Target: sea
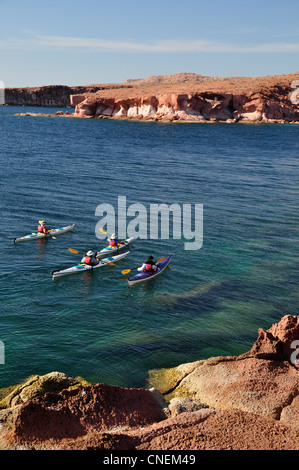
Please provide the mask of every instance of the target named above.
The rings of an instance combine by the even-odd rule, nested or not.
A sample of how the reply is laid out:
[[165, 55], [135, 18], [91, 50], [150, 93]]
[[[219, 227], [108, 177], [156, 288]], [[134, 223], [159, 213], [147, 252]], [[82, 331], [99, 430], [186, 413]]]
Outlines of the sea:
[[[16, 114], [31, 112], [55, 113], [58, 109], [1, 106], [0, 110], [1, 218], [0, 294], [1, 298], [0, 323], [0, 388], [22, 382], [32, 375], [60, 371], [72, 377], [80, 376], [92, 383], [104, 383], [126, 387], [148, 387], [148, 371], [213, 357], [239, 355], [249, 350], [257, 338], [259, 328], [268, 329], [285, 315], [298, 315], [299, 302], [298, 243], [299, 226], [298, 205], [299, 125], [289, 124], [173, 123], [21, 116]], [[195, 250], [186, 250], [184, 235], [177, 239], [170, 230], [169, 238], [136, 238], [127, 257], [114, 265], [53, 280], [51, 271], [76, 265], [87, 250], [100, 250], [108, 244], [106, 239], [99, 239], [97, 207], [103, 203], [113, 207], [117, 216], [119, 197], [125, 198], [128, 207], [134, 204], [143, 205], [148, 213], [152, 204], [202, 206], [202, 244]], [[162, 274], [151, 281], [130, 287], [123, 269], [132, 269], [130, 276], [136, 274], [136, 268], [151, 254], [157, 259], [173, 254], [170, 264]], [[51, 239], [14, 243], [14, 238], [36, 232], [39, 219], [45, 219], [50, 227], [56, 228], [75, 223], [74, 230]]]

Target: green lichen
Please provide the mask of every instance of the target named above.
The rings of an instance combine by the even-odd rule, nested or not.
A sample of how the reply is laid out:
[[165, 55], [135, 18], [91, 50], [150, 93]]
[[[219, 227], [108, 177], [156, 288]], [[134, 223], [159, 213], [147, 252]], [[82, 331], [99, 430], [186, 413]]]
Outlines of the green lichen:
[[36, 375], [30, 377], [22, 383], [5, 388], [0, 390], [0, 409], [8, 408], [34, 398], [45, 395], [47, 393], [58, 393], [66, 389], [73, 389], [79, 386], [86, 386], [90, 385], [86, 380], [80, 377], [73, 378], [69, 377], [64, 374], [56, 372], [54, 372], [42, 376]]

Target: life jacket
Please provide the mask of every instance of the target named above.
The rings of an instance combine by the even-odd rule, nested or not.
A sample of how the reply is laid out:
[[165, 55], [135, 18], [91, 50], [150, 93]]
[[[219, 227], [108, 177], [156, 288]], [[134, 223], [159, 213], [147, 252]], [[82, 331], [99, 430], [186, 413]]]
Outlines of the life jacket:
[[47, 231], [46, 227], [42, 226], [44, 225], [39, 225], [38, 228], [38, 232], [40, 233], [44, 233], [44, 230], [46, 232]]
[[86, 264], [90, 264], [92, 259], [92, 257], [90, 256], [86, 256], [84, 259], [84, 263]]
[[144, 272], [151, 272], [155, 271], [155, 270], [152, 264], [146, 264], [144, 270]]
[[110, 242], [110, 246], [114, 246], [112, 247], [117, 246], [118, 246], [118, 241], [115, 239], [111, 239]]

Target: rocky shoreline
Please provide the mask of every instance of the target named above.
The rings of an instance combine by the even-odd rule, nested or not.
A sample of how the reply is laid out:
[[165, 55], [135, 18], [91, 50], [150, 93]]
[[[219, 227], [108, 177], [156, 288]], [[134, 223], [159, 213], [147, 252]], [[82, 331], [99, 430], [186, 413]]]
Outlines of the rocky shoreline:
[[257, 340], [249, 351], [239, 356], [217, 357], [180, 365], [174, 368], [150, 371], [148, 377], [148, 389], [124, 388], [101, 383], [89, 385], [83, 378], [71, 378], [62, 373], [54, 372], [41, 376], [35, 376], [20, 385], [0, 390], [0, 449], [9, 450], [169, 450], [299, 450], [299, 371], [297, 361], [297, 349], [299, 342], [299, 316], [287, 315], [267, 330], [259, 329]]
[[[147, 121], [180, 122], [275, 123], [299, 123], [299, 72], [291, 74], [256, 78], [240, 77], [207, 77], [190, 73], [153, 77], [141, 80], [130, 80], [120, 84], [91, 85], [86, 87], [43, 87], [43, 89], [18, 89], [6, 91], [6, 104], [33, 105], [60, 105], [60, 100], [66, 106], [74, 108], [74, 112], [68, 112], [59, 111], [55, 114], [47, 114], [47, 116], [62, 116], [78, 118], [118, 119]], [[41, 113], [20, 113], [24, 115], [46, 115]]]

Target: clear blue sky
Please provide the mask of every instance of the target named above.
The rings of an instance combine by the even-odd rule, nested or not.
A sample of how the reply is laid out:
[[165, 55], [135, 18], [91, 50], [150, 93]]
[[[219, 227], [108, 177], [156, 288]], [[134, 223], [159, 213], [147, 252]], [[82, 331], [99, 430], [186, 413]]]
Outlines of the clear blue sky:
[[289, 73], [299, 71], [299, 0], [206, 0], [138, 0], [81, 0], [0, 0], [0, 79], [6, 87], [25, 86], [35, 86], [51, 84], [82, 85], [97, 83], [120, 83], [129, 78], [144, 78], [149, 76], [189, 72], [213, 76], [259, 76]]

